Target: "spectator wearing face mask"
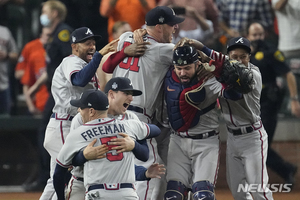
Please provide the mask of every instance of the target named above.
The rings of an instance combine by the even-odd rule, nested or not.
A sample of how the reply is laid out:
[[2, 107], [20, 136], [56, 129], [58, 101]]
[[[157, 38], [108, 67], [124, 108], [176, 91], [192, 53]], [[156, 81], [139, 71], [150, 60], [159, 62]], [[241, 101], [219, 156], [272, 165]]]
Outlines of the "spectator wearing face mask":
[[287, 184], [294, 184], [297, 167], [293, 164], [286, 161], [275, 151], [270, 147], [276, 130], [278, 112], [281, 106], [284, 95], [283, 94], [283, 89], [279, 88], [276, 82], [276, 78], [281, 76], [285, 77], [290, 95], [291, 112], [295, 117], [300, 117], [300, 105], [298, 99], [296, 78], [288, 66], [285, 62], [285, 58], [281, 51], [280, 51], [274, 46], [272, 46], [265, 41], [265, 30], [263, 25], [258, 21], [253, 21], [247, 27], [247, 37], [251, 43], [251, 55], [250, 62], [259, 67], [262, 77], [262, 83], [263, 83], [260, 102], [261, 106], [261, 119], [268, 134], [268, 152], [266, 165], [284, 179]]

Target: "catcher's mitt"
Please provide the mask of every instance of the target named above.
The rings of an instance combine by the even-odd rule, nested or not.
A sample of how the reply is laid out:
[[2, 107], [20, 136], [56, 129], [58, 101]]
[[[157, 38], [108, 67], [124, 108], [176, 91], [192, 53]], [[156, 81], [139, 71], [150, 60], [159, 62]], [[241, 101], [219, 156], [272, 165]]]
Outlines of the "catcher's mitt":
[[230, 61], [226, 59], [224, 62], [223, 68], [221, 74], [221, 76], [217, 79], [221, 82], [224, 82], [230, 88], [240, 93], [246, 94], [253, 90], [254, 86], [253, 74], [251, 70], [241, 63], [235, 60], [230, 60]]

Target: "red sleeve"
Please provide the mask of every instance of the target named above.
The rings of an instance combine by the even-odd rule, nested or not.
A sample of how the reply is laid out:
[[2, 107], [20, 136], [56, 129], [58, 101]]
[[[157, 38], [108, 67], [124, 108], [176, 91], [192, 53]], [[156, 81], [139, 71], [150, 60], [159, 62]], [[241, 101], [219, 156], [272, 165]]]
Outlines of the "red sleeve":
[[102, 67], [102, 70], [106, 73], [113, 73], [114, 70], [119, 63], [126, 57], [128, 56], [124, 53], [124, 47], [122, 50], [115, 53], [114, 53], [108, 57], [108, 58], [104, 63]]

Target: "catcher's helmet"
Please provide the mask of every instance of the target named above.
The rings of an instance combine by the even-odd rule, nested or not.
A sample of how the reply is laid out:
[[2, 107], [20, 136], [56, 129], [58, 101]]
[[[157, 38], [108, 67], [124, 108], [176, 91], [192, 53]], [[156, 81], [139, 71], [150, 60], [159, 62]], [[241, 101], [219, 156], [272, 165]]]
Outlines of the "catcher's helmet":
[[178, 47], [174, 50], [173, 57], [173, 64], [181, 66], [181, 65], [185, 65], [193, 63], [198, 60], [198, 53], [194, 47], [190, 46], [180, 46], [182, 47]]

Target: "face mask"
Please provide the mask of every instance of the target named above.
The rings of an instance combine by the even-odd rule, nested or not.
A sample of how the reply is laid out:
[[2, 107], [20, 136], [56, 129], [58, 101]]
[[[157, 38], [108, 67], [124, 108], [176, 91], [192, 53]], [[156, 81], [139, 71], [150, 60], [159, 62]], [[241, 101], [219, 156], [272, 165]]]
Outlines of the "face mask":
[[252, 47], [253, 45], [254, 51], [256, 51], [260, 50], [261, 46], [262, 48], [264, 43], [263, 40], [258, 39], [258, 40], [251, 41], [251, 43]]
[[40, 17], [40, 21], [41, 25], [45, 27], [49, 26], [51, 21], [50, 20], [46, 14], [42, 14]]

